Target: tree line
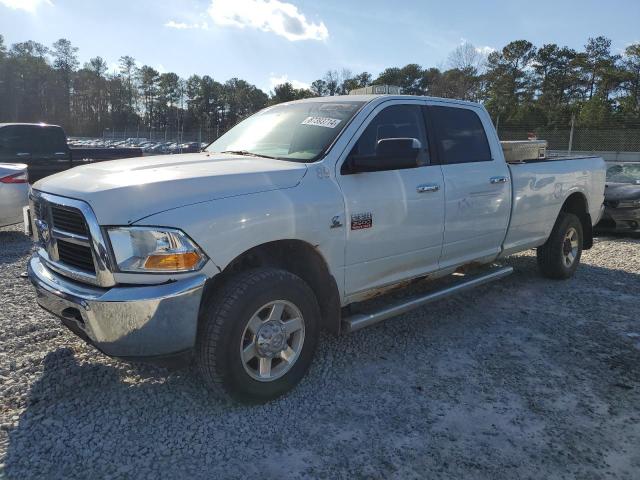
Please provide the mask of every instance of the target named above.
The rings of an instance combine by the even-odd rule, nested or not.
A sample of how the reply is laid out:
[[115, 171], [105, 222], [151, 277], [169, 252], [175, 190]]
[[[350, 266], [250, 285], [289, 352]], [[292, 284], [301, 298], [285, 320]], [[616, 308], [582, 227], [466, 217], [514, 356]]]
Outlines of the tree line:
[[104, 58], [97, 56], [80, 66], [77, 49], [66, 39], [59, 39], [49, 47], [33, 41], [18, 42], [7, 48], [0, 34], [0, 122], [48, 122], [62, 125], [73, 135], [101, 136], [104, 130], [138, 132], [142, 137], [152, 132], [203, 131], [209, 139], [225, 131], [243, 118], [268, 105], [308, 97], [347, 94], [350, 90], [368, 85], [385, 84], [400, 86], [406, 94], [438, 96], [482, 102], [488, 109], [494, 122], [501, 127], [528, 125], [549, 128], [567, 128], [572, 119], [579, 125], [590, 127], [615, 126], [619, 128], [640, 128], [640, 43], [630, 45], [621, 53], [612, 53], [611, 40], [604, 37], [589, 38], [582, 50], [576, 50], [551, 43], [537, 47], [525, 40], [514, 41], [488, 55], [468, 43], [458, 46], [448, 57], [444, 67], [423, 67], [418, 64], [387, 68], [376, 76], [368, 72], [354, 73], [348, 70], [330, 70], [308, 88], [296, 89], [288, 82], [277, 86], [268, 94], [244, 80], [236, 78], [220, 82], [208, 75], [193, 75], [185, 79], [172, 72], [160, 72], [148, 65], [139, 66], [132, 56], [120, 56], [117, 70], [110, 72]]

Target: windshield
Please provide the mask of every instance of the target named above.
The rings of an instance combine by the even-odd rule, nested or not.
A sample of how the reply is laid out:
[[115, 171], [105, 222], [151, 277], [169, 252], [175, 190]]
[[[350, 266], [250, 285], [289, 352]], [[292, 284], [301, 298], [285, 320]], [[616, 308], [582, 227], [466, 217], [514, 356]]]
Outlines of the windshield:
[[632, 163], [628, 164], [619, 164], [611, 166], [607, 169], [606, 179], [610, 182], [617, 183], [628, 183], [640, 185], [640, 163]]
[[206, 148], [208, 152], [227, 152], [306, 162], [314, 161], [326, 150], [352, 117], [365, 102], [359, 101], [320, 101], [296, 103], [282, 104], [262, 110], [238, 124]]

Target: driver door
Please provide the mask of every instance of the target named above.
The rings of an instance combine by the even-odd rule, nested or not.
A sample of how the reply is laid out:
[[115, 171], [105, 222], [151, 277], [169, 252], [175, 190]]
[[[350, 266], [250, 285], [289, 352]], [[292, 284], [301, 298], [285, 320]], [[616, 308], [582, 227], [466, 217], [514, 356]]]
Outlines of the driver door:
[[347, 148], [349, 155], [375, 155], [378, 142], [383, 139], [394, 138], [415, 138], [421, 143], [415, 167], [355, 173], [349, 172], [349, 158], [344, 159], [337, 177], [344, 197], [346, 214], [346, 243], [345, 294], [352, 297], [366, 291], [437, 270], [443, 242], [444, 220], [444, 200], [443, 177], [440, 165], [431, 165], [424, 118], [423, 101], [402, 100], [386, 102], [375, 109], [358, 131]]

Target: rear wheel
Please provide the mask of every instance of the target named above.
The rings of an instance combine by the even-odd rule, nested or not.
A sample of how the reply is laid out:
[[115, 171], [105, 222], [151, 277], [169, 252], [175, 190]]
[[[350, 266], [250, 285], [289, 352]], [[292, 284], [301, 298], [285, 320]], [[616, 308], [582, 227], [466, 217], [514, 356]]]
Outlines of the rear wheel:
[[583, 235], [582, 224], [576, 215], [568, 213], [561, 212], [546, 243], [537, 249], [537, 259], [539, 267], [543, 275], [549, 278], [558, 279], [566, 279], [571, 277], [575, 273], [580, 261], [583, 245]]
[[244, 401], [266, 401], [277, 397], [293, 388], [302, 378], [310, 365], [316, 347], [320, 317], [319, 308], [314, 294], [302, 279], [284, 270], [268, 268], [241, 272], [231, 279], [204, 304], [201, 314], [196, 356], [200, 372], [207, 385], [216, 393]]

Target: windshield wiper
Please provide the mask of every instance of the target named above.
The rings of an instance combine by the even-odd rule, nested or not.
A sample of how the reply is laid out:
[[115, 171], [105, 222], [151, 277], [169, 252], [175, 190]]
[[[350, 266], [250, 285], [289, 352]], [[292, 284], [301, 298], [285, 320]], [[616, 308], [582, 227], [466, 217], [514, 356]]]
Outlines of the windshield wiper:
[[248, 156], [258, 157], [262, 158], [275, 159], [275, 157], [259, 154], [255, 153], [245, 150], [229, 150], [220, 152], [221, 153], [233, 154], [237, 155]]

